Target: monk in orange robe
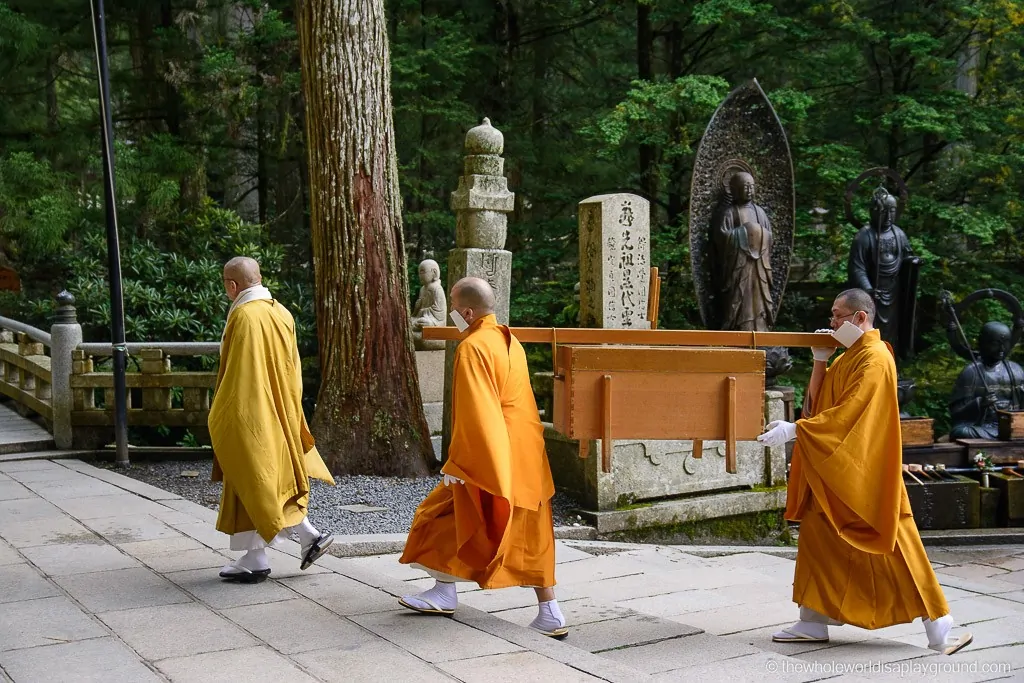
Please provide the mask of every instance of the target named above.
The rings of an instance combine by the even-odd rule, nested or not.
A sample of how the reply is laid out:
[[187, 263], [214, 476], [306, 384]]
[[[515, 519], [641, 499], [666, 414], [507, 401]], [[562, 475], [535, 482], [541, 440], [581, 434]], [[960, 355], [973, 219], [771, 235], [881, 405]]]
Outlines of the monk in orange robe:
[[545, 635], [562, 639], [568, 632], [554, 594], [555, 549], [551, 503], [554, 487], [544, 445], [543, 430], [532, 389], [525, 352], [507, 327], [497, 324], [494, 313], [495, 299], [491, 286], [480, 278], [463, 278], [451, 290], [452, 318], [464, 334], [454, 357], [452, 393], [452, 435], [443, 480], [417, 508], [401, 562], [422, 568], [436, 580], [433, 588], [399, 600], [404, 607], [426, 614], [452, 615], [457, 605], [456, 581], [473, 582], [486, 589], [519, 586], [534, 587], [540, 607], [531, 626]]
[[757, 440], [771, 447], [795, 439], [788, 489], [786, 519], [801, 522], [792, 599], [800, 606], [800, 621], [772, 636], [775, 642], [828, 642], [828, 626], [850, 624], [871, 630], [922, 619], [931, 649], [950, 655], [972, 642], [971, 634], [951, 635], [954, 622], [915, 525], [902, 476], [902, 447], [897, 391], [897, 374], [892, 350], [873, 326], [875, 307], [871, 296], [862, 289], [843, 291], [833, 302], [831, 325], [835, 338], [848, 348], [826, 369], [833, 347], [813, 349], [815, 360], [806, 396], [803, 418], [794, 423], [774, 421]]

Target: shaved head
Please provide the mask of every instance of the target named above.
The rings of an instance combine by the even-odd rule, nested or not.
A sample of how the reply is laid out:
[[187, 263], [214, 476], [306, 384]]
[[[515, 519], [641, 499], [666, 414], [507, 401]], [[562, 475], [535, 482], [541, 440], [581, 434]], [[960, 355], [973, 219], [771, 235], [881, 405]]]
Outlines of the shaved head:
[[494, 290], [487, 281], [476, 277], [467, 277], [456, 282], [451, 291], [453, 307], [463, 313], [463, 309], [472, 309], [474, 319], [494, 313], [496, 302]]
[[875, 315], [875, 305], [872, 296], [862, 289], [857, 288], [853, 288], [840, 293], [834, 303], [843, 305], [852, 311], [862, 311], [866, 313], [870, 322], [873, 322]]
[[238, 256], [233, 258], [227, 262], [224, 268], [224, 279], [236, 282], [241, 290], [261, 283], [261, 276], [258, 262], [251, 258]]

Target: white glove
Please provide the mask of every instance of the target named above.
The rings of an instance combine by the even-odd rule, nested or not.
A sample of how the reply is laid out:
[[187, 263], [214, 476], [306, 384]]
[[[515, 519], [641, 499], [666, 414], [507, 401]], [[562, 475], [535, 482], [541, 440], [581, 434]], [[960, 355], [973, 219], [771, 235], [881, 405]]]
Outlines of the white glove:
[[443, 482], [445, 486], [449, 486], [449, 484], [456, 483], [465, 484], [465, 481], [457, 478], [449, 474], [445, 473], [443, 478]]
[[757, 441], [766, 446], [771, 447], [780, 446], [796, 438], [796, 427], [795, 423], [780, 420], [769, 423], [766, 427], [766, 432], [757, 437]]
[[[815, 361], [825, 362], [831, 357], [835, 350], [835, 347], [812, 347], [811, 349]], [[826, 333], [831, 335], [833, 331], [830, 328], [816, 329], [814, 333]]]

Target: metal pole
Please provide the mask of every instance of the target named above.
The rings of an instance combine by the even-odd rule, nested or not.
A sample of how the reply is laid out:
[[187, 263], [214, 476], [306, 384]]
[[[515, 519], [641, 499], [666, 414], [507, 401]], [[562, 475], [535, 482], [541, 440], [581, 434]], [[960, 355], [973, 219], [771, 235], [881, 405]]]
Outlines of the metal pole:
[[122, 283], [114, 182], [114, 158], [112, 117], [110, 105], [110, 90], [105, 31], [105, 16], [103, 0], [90, 0], [93, 22], [101, 113], [101, 128], [109, 278], [111, 309], [111, 337], [113, 365], [115, 405], [114, 416], [116, 452], [115, 461], [119, 466], [126, 467], [130, 465], [128, 454], [127, 427], [126, 354]]

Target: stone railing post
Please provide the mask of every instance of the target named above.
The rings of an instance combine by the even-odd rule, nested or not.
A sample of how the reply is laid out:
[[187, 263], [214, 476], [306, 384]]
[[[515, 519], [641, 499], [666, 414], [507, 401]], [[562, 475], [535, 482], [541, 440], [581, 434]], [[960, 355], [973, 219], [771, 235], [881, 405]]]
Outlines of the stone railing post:
[[[787, 445], [766, 448], [765, 469], [765, 476], [764, 485], [771, 487], [784, 485], [787, 481]], [[787, 420], [785, 406], [782, 393], [776, 390], [765, 390], [765, 424], [779, 420]]]
[[53, 415], [53, 433], [55, 444], [58, 449], [72, 449], [73, 438], [71, 418], [72, 406], [72, 393], [70, 379], [72, 372], [72, 355], [83, 339], [81, 326], [77, 321], [74, 297], [66, 290], [57, 295], [57, 307], [53, 324], [51, 328], [51, 403]]

